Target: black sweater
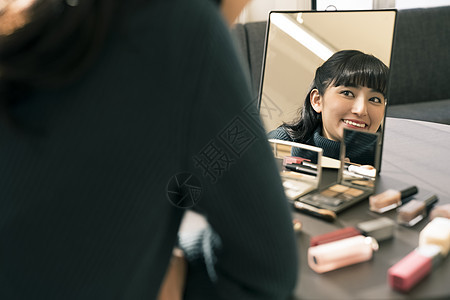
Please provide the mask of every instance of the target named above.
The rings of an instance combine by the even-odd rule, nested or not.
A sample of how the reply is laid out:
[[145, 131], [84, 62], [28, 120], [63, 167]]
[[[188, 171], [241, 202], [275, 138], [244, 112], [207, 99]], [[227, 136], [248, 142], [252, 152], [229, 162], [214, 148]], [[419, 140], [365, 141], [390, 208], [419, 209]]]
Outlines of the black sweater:
[[200, 186], [201, 193], [194, 208], [206, 216], [212, 229], [197, 236], [198, 248], [189, 248], [190, 271], [205, 268], [203, 250], [214, 250], [213, 270], [202, 281], [188, 280], [188, 289], [195, 299], [196, 285], [208, 299], [279, 299], [287, 298], [296, 283], [297, 255], [290, 214], [277, 170], [249, 92], [248, 81], [241, 69], [227, 29], [214, 3], [203, 0], [166, 0], [152, 2], [138, 11], [112, 35], [96, 63], [83, 78], [65, 89], [38, 91], [12, 108], [11, 114], [23, 127], [18, 132], [0, 124], [0, 267], [0, 299], [154, 299], [167, 266], [173, 248], [177, 241], [177, 232], [184, 210], [172, 205], [168, 199], [168, 182], [179, 173], [193, 174]]

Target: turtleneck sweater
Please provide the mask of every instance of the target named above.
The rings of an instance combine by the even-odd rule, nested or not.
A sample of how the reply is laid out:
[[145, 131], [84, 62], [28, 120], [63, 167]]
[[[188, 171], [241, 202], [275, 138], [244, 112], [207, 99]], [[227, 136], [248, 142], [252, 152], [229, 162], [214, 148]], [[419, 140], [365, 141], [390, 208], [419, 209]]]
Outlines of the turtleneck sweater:
[[[339, 159], [340, 151], [340, 143], [335, 141], [330, 140], [326, 138], [321, 135], [322, 130], [320, 126], [317, 127], [312, 136], [305, 141], [294, 140], [290, 137], [285, 128], [280, 127], [268, 133], [268, 138], [295, 142], [314, 146], [319, 147], [323, 149], [323, 156], [332, 157], [330, 158]], [[314, 162], [314, 159], [309, 152], [305, 152], [305, 151], [299, 148], [294, 148], [292, 155], [312, 159]]]

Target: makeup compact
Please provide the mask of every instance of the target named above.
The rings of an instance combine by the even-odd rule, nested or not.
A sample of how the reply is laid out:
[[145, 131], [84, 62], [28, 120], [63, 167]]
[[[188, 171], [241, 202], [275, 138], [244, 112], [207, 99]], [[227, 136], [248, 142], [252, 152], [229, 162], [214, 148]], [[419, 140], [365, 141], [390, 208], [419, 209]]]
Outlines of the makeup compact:
[[[329, 210], [337, 213], [367, 198], [374, 193], [376, 180], [377, 171], [374, 167], [379, 159], [379, 133], [371, 133], [348, 129], [344, 129], [344, 137], [341, 143], [340, 156], [340, 161], [341, 165], [339, 170], [337, 182], [313, 192], [300, 197], [298, 201], [320, 208]], [[356, 163], [358, 160], [361, 164]]]
[[438, 201], [437, 195], [432, 195], [423, 201], [414, 199], [397, 209], [397, 222], [408, 227], [413, 226], [422, 220], [427, 216], [429, 211], [434, 204]]
[[374, 251], [378, 250], [378, 244], [376, 240], [370, 237], [366, 237], [362, 235], [355, 236], [315, 246], [308, 249], [308, 264], [315, 272], [320, 273], [328, 272], [337, 269], [347, 266], [366, 261], [371, 260]]
[[[303, 144], [287, 141], [273, 139], [269, 139], [269, 143], [272, 149], [273, 153], [278, 165], [285, 193], [287, 197], [291, 202], [303, 195], [317, 189], [319, 185], [322, 170], [321, 163], [323, 150], [321, 148]], [[298, 153], [302, 155], [302, 157], [298, 157], [292, 156], [292, 153]]]
[[370, 210], [379, 213], [383, 213], [396, 208], [406, 203], [410, 196], [415, 195], [418, 191], [417, 186], [412, 186], [405, 189], [398, 191], [393, 189], [389, 189], [379, 194], [370, 196], [369, 199]]

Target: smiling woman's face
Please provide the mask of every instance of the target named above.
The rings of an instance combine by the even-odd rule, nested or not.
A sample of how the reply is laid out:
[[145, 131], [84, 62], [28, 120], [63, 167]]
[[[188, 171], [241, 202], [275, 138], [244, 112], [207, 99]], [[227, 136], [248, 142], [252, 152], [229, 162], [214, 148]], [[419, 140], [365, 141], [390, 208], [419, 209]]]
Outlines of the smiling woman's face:
[[323, 96], [315, 89], [310, 93], [310, 101], [315, 111], [322, 114], [323, 136], [331, 140], [338, 141], [342, 140], [344, 127], [372, 133], [376, 132], [380, 126], [384, 116], [385, 106], [385, 99], [382, 93], [367, 87], [361, 86], [338, 86], [336, 87], [331, 85], [326, 90]]

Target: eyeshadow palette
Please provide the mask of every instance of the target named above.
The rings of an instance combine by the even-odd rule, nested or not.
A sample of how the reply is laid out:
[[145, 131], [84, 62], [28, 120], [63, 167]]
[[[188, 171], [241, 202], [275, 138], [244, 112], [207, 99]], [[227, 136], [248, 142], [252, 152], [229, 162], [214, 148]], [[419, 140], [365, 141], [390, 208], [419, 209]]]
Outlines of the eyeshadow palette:
[[320, 191], [308, 194], [304, 196], [299, 198], [298, 201], [302, 202], [318, 207], [330, 210], [336, 213], [341, 211], [369, 197], [373, 192], [372, 188], [369, 189], [361, 187], [355, 187], [354, 185], [348, 186], [340, 183], [336, 183]]

